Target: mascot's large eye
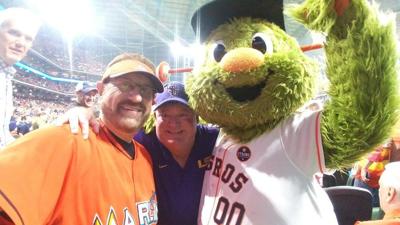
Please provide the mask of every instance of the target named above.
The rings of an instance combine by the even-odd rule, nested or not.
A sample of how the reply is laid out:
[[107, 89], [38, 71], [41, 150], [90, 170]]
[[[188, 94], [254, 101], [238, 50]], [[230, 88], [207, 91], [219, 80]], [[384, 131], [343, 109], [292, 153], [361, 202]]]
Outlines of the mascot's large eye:
[[271, 53], [273, 52], [273, 48], [272, 41], [270, 37], [263, 33], [257, 33], [253, 36], [252, 41], [252, 48], [256, 49], [263, 53], [263, 54], [267, 53]]
[[213, 51], [214, 58], [216, 62], [220, 62], [223, 57], [226, 53], [225, 45], [221, 42], [216, 42], [214, 48], [214, 53]]

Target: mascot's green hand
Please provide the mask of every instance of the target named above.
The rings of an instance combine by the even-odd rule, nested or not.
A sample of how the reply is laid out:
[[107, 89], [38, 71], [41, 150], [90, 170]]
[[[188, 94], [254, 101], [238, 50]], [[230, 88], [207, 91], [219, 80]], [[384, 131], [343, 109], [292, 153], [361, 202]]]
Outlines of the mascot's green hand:
[[[326, 33], [330, 36], [335, 35], [339, 36], [343, 38], [347, 35], [347, 30], [354, 20], [362, 22], [369, 16], [371, 12], [367, 3], [365, 0], [307, 0], [300, 5], [292, 5], [287, 8], [286, 12], [291, 15], [294, 19], [303, 24], [309, 29]], [[332, 30], [334, 34], [331, 35]]]
[[[305, 2], [299, 5], [289, 5], [286, 9], [286, 13], [290, 14], [294, 19], [303, 24], [309, 29], [324, 32], [328, 32], [333, 26], [335, 22], [337, 15], [335, 8], [335, 0], [306, 0]], [[337, 7], [342, 5], [338, 3]]]
[[368, 151], [385, 140], [389, 135], [393, 126], [397, 122], [399, 100], [397, 88], [396, 59], [396, 39], [394, 33], [394, 22], [388, 19], [384, 24], [378, 20], [378, 14], [376, 9], [368, 4], [367, 0], [351, 0], [348, 5], [344, 0], [340, 2], [332, 0], [307, 0], [301, 5], [288, 10], [292, 15], [310, 29], [326, 32], [328, 36], [325, 46], [327, 65], [326, 74], [330, 81], [329, 95], [331, 100], [325, 105], [321, 123], [321, 130], [326, 162], [328, 167], [335, 167], [346, 166], [352, 163]]

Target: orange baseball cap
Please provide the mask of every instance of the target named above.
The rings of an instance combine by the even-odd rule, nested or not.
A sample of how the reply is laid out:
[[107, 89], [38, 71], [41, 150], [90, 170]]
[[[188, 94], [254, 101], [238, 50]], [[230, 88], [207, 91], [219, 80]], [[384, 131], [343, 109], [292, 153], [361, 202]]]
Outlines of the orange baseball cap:
[[155, 67], [150, 60], [139, 54], [129, 53], [124, 53], [119, 55], [112, 60], [108, 65], [102, 77], [102, 81], [108, 78], [113, 78], [124, 75], [133, 74], [137, 74], [137, 73], [145, 75], [151, 80], [157, 93], [162, 93], [164, 89], [162, 84], [156, 75], [155, 71]]

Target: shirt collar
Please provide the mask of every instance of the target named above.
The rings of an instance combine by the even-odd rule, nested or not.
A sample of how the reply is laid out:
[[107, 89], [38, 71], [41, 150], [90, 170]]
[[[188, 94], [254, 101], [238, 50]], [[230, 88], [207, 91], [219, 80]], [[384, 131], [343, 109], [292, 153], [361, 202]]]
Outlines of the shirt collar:
[[[135, 157], [135, 154], [131, 155], [127, 152], [122, 144], [116, 139], [114, 134], [106, 127], [103, 121], [99, 119], [100, 127], [99, 135], [103, 138], [107, 139], [110, 143], [116, 147], [117, 149], [128, 157], [132, 159], [136, 158]], [[133, 145], [133, 152], [135, 148]], [[134, 141], [132, 144], [134, 145]]]
[[0, 70], [4, 72], [7, 76], [11, 77], [16, 73], [16, 69], [11, 65], [6, 64], [4, 61], [5, 60], [0, 59]]
[[[157, 140], [157, 142], [161, 151], [157, 151], [157, 156], [160, 161], [161, 164], [168, 164], [173, 162], [177, 165], [179, 165], [178, 163], [174, 158], [172, 154], [168, 149], [168, 148], [163, 145], [158, 139], [155, 129], [149, 134], [152, 135], [154, 140]], [[196, 131], [194, 144], [189, 155], [187, 159], [186, 165], [190, 164], [190, 161], [197, 158], [200, 152], [197, 148], [200, 144], [201, 143], [196, 143], [200, 140], [199, 135], [200, 135], [199, 126], [196, 126]], [[180, 167], [180, 165], [179, 168], [183, 169], [185, 169]]]

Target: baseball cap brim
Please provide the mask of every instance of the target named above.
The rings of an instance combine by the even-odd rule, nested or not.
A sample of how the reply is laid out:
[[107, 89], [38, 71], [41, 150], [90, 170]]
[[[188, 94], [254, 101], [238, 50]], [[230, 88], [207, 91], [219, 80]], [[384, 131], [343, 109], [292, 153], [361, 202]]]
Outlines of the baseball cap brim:
[[86, 94], [90, 92], [96, 90], [94, 91], [98, 91], [96, 87], [89, 87], [87, 88], [81, 90], [81, 91]]
[[134, 74], [142, 74], [147, 76], [151, 81], [157, 93], [159, 93], [163, 92], [164, 88], [161, 82], [156, 76], [154, 72], [150, 67], [143, 63], [137, 60], [133, 59], [127, 59], [116, 62], [115, 64], [114, 64], [108, 67], [103, 75], [102, 81], [103, 80], [109, 77], [109, 78], [113, 78], [125, 75]]
[[167, 99], [165, 99], [165, 100], [158, 103], [159, 104], [154, 105], [153, 111], [157, 110], [160, 107], [166, 104], [167, 103], [175, 102], [180, 103], [190, 108], [189, 104], [188, 103], [188, 102], [181, 98], [175, 97], [171, 97]]

